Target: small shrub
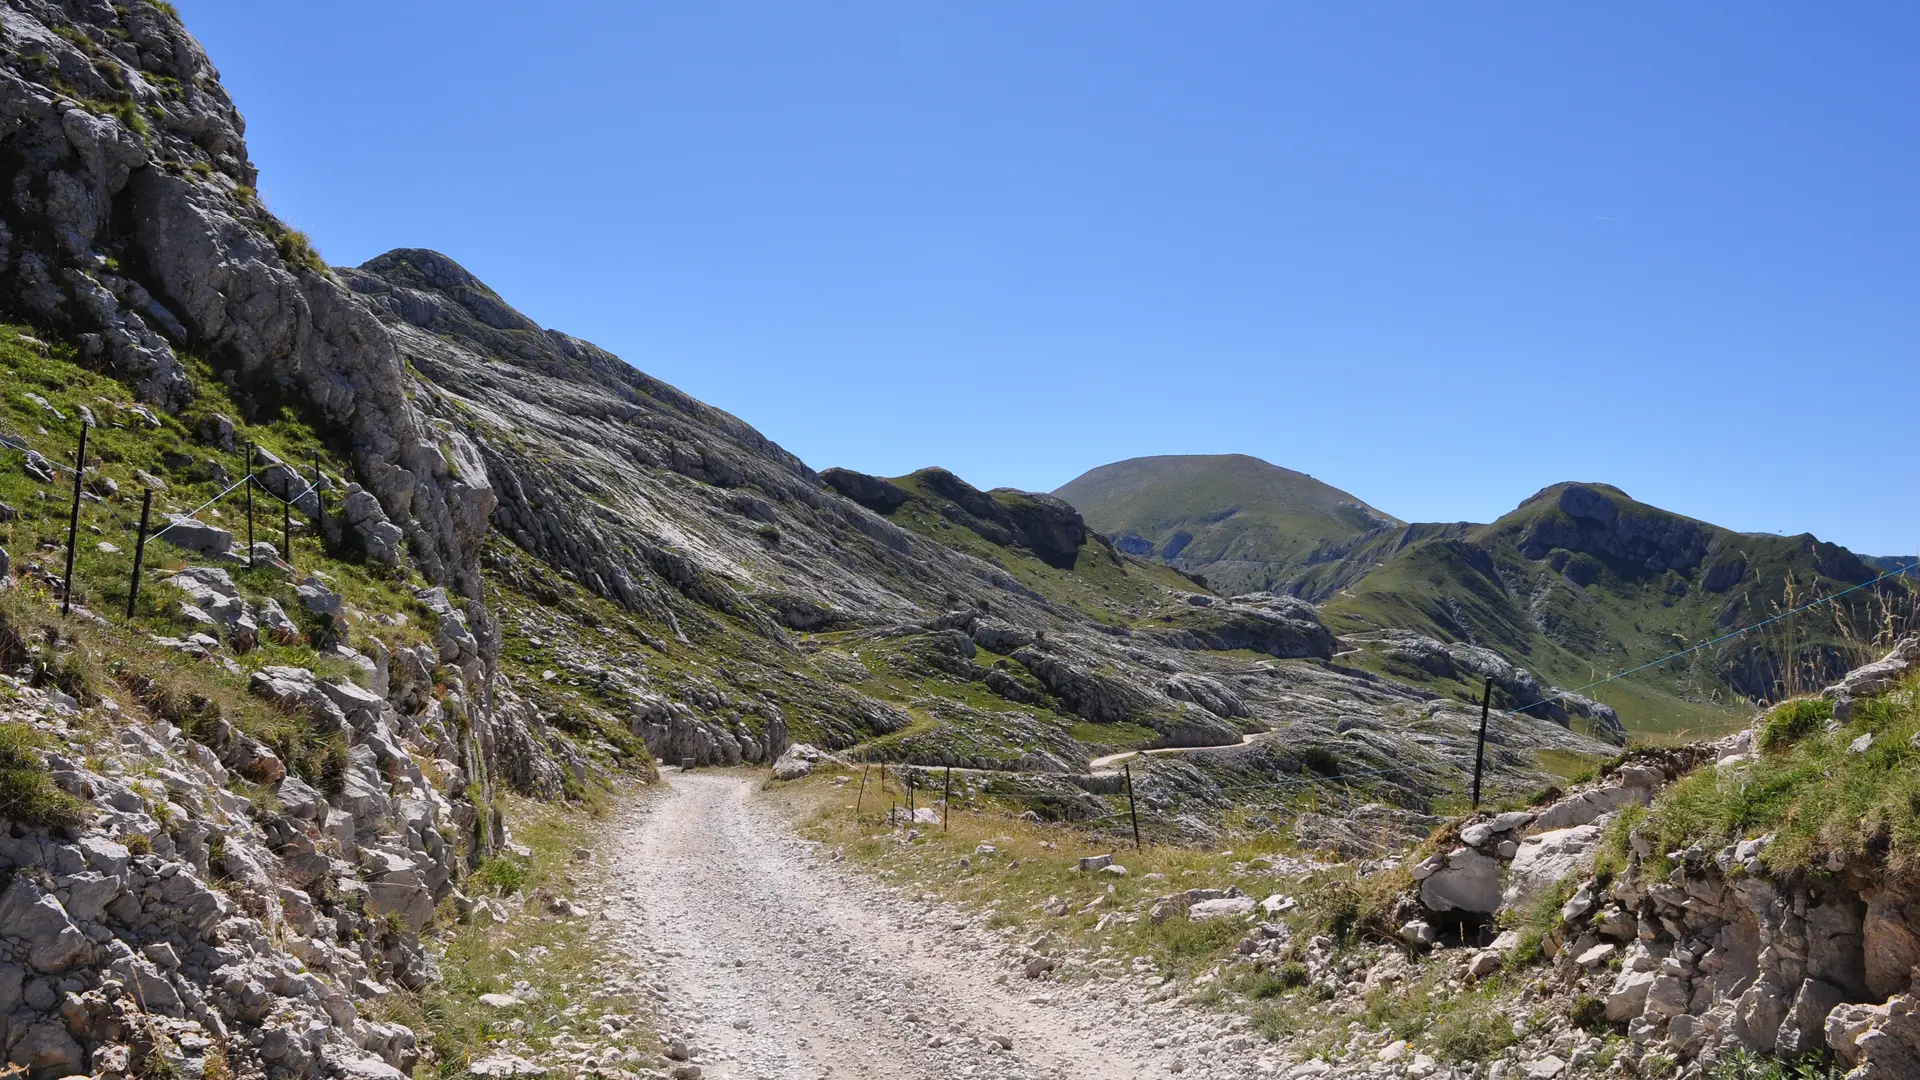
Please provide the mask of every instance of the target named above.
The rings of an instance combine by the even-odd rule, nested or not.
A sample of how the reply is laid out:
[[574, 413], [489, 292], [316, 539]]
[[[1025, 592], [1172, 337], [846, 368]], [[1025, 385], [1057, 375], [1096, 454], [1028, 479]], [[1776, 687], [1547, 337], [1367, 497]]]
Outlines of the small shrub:
[[158, 1046], [154, 1046], [139, 1062], [136, 1068], [136, 1075], [142, 1080], [179, 1080], [180, 1071]]
[[1321, 889], [1310, 908], [1316, 914], [1320, 930], [1339, 944], [1349, 943], [1359, 922], [1360, 903], [1358, 891], [1350, 882], [1336, 881]]
[[1157, 927], [1147, 943], [1149, 955], [1162, 969], [1175, 974], [1183, 974], [1203, 966], [1221, 954], [1244, 933], [1244, 926], [1235, 926], [1232, 920], [1220, 919], [1194, 922], [1183, 919], [1172, 919]]
[[1762, 726], [1758, 741], [1762, 751], [1778, 751], [1823, 728], [1834, 717], [1832, 700], [1822, 698], [1797, 698], [1778, 705], [1769, 712]]
[[1394, 917], [1403, 889], [1411, 882], [1404, 871], [1378, 873], [1358, 881], [1336, 879], [1321, 886], [1303, 907], [1315, 914], [1315, 930], [1332, 938], [1338, 944], [1347, 945], [1364, 938], [1386, 941], [1394, 940], [1396, 923]]
[[1364, 1000], [1365, 1006], [1364, 1021], [1371, 1029], [1389, 1031], [1396, 1037], [1410, 1040], [1420, 1035], [1429, 1026], [1433, 1001], [1430, 983], [1423, 981], [1407, 985], [1402, 989], [1384, 986], [1367, 994]]
[[1808, 1055], [1789, 1062], [1771, 1055], [1735, 1050], [1718, 1059], [1707, 1074], [1708, 1080], [1838, 1080], [1848, 1071], [1825, 1053]]
[[84, 705], [98, 703], [101, 698], [99, 670], [93, 660], [78, 648], [62, 650], [43, 672], [44, 680]]
[[1517, 1041], [1512, 1022], [1492, 1008], [1478, 1007], [1479, 1002], [1468, 1002], [1465, 1007], [1451, 1011], [1435, 1025], [1431, 1037], [1434, 1048], [1444, 1058], [1451, 1061], [1483, 1061], [1493, 1059]]
[[1248, 998], [1255, 1000], [1264, 1000], [1279, 996], [1289, 990], [1305, 984], [1308, 976], [1304, 965], [1297, 963], [1288, 963], [1272, 970], [1257, 973], [1244, 982], [1241, 989]]
[[285, 228], [278, 230], [275, 239], [276, 249], [282, 260], [292, 266], [320, 274], [328, 274], [328, 268], [307, 236], [299, 230]]
[[770, 545], [778, 545], [781, 539], [781, 531], [776, 524], [764, 523], [755, 528], [755, 532], [763, 541]]
[[235, 1074], [229, 1061], [225, 1044], [222, 1040], [215, 1040], [202, 1056], [202, 1080], [235, 1080]]
[[484, 860], [468, 879], [470, 885], [477, 888], [490, 889], [503, 896], [511, 894], [525, 887], [529, 878], [528, 869], [519, 862], [503, 857], [495, 857]]
[[1583, 995], [1576, 999], [1570, 1011], [1569, 1020], [1575, 1027], [1593, 1034], [1603, 1034], [1609, 1030], [1609, 1025], [1605, 1015], [1605, 1002], [1596, 995]]
[[1510, 955], [1509, 963], [1516, 967], [1529, 965], [1541, 957], [1543, 942], [1561, 926], [1561, 908], [1575, 891], [1575, 884], [1571, 875], [1551, 889], [1543, 891], [1528, 901], [1522, 913], [1519, 927], [1520, 941]]
[[129, 98], [116, 104], [113, 109], [115, 115], [127, 126], [140, 135], [144, 136], [150, 133], [150, 128], [135, 102]]
[[38, 753], [45, 741], [36, 732], [20, 722], [0, 723], [0, 819], [34, 827], [71, 826], [86, 820], [86, 807], [78, 799], [54, 785]]
[[1785, 1080], [1787, 1074], [1784, 1065], [1776, 1059], [1737, 1049], [1719, 1058], [1707, 1075], [1712, 1080]]
[[1326, 777], [1338, 777], [1340, 773], [1340, 765], [1337, 755], [1324, 747], [1310, 746], [1300, 751], [1300, 760], [1303, 767], [1318, 775]]
[[1298, 1034], [1302, 1029], [1301, 1021], [1295, 1012], [1288, 1008], [1285, 1002], [1268, 1000], [1263, 1002], [1250, 1011], [1251, 1025], [1254, 1031], [1270, 1043]]
[[314, 775], [315, 787], [323, 794], [333, 798], [345, 791], [347, 773], [350, 762], [350, 751], [344, 738], [337, 738], [326, 741]]

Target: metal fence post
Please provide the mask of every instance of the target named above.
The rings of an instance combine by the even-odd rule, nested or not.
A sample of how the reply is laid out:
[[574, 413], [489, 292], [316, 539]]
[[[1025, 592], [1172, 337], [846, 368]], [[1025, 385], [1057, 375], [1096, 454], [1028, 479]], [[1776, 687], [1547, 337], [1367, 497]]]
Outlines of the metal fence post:
[[1484, 754], [1492, 688], [1491, 678], [1487, 677], [1484, 688], [1476, 754], [1475, 769], [1472, 790], [1472, 808], [1478, 809], [1481, 799]]
[[63, 616], [70, 614], [77, 541], [77, 525], [82, 493], [88, 425], [82, 420], [74, 474], [74, 491], [70, 518], [68, 552], [66, 562], [61, 611]]
[[942, 825], [943, 833], [948, 831], [948, 823], [950, 819], [952, 767], [948, 765], [945, 770], [945, 775], [943, 789], [942, 816]]
[[324, 538], [325, 532], [324, 527], [325, 505], [321, 487], [323, 479], [319, 464], [319, 457], [316, 453], [312, 459], [312, 490], [315, 500], [316, 511], [313, 515], [316, 535]]
[[245, 500], [247, 523], [247, 565], [250, 570], [255, 567], [254, 552], [253, 468], [254, 464], [254, 443], [248, 442], [247, 447], [245, 489]]
[[[292, 562], [291, 530], [291, 503], [283, 498], [283, 533], [282, 558], [291, 568]], [[289, 494], [291, 494], [292, 473], [289, 469]]]
[[1127, 795], [1129, 803], [1129, 811], [1137, 852], [1142, 847], [1133, 787], [1131, 776], [1130, 761], [1123, 761], [1123, 768], [1125, 772]]
[[141, 582], [141, 576], [144, 551], [149, 525], [150, 511], [153, 491], [150, 487], [144, 489], [139, 527], [136, 536], [136, 543], [127, 609], [127, 618], [130, 620], [135, 617], [137, 601]]

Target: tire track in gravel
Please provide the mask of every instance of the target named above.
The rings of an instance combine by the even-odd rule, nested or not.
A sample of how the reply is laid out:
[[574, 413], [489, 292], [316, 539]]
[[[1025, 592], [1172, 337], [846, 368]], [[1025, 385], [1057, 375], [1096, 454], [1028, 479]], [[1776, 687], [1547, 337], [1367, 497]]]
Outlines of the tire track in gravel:
[[756, 779], [721, 773], [672, 774], [670, 791], [656, 793], [611, 825], [606, 845], [605, 911], [620, 947], [645, 956], [663, 985], [667, 1020], [692, 1044], [702, 1077], [885, 1080], [967, 1077], [1048, 1080], [1127, 1080], [1170, 1073], [1144, 1031], [1124, 1032], [1085, 1014], [1029, 1001], [1035, 987], [997, 984], [993, 937], [951, 917], [929, 922], [926, 908], [837, 867], [754, 797]]

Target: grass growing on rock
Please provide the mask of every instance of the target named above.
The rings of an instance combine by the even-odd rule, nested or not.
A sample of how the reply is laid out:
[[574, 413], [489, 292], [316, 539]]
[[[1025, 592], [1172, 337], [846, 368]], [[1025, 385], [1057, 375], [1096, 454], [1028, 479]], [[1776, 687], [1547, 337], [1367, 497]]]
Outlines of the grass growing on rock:
[[0, 722], [0, 820], [36, 827], [74, 825], [84, 820], [87, 809], [78, 799], [54, 785], [40, 756], [40, 751], [48, 747], [50, 741], [26, 725], [18, 722]]
[[107, 698], [172, 722], [190, 734], [201, 735], [221, 721], [271, 747], [293, 773], [324, 791], [336, 791], [345, 768], [346, 744], [341, 735], [321, 730], [307, 718], [249, 693], [244, 680], [213, 664], [150, 641], [141, 627], [59, 616], [56, 600], [29, 582], [0, 593], [0, 655], [10, 663], [26, 662], [38, 683], [52, 686], [89, 705]]
[[[221, 565], [156, 539], [147, 546], [139, 600], [130, 619], [127, 608], [142, 489], [154, 491], [151, 529], [165, 525], [167, 513], [195, 509], [245, 472], [248, 439], [305, 469], [316, 459], [336, 488], [329, 507], [337, 512], [340, 478], [351, 470], [277, 389], [225, 383], [201, 360], [186, 358], [196, 397], [177, 417], [137, 405], [125, 385], [83, 366], [76, 351], [17, 326], [0, 325], [0, 464], [0, 501], [12, 509], [0, 519], [0, 541], [19, 576], [15, 586], [0, 592], [0, 657], [11, 667], [25, 665], [34, 684], [55, 687], [89, 705], [108, 698], [201, 735], [223, 721], [268, 745], [301, 777], [326, 791], [336, 788], [347, 755], [344, 740], [247, 691], [247, 673], [272, 663], [302, 666], [339, 681], [358, 677], [357, 667], [318, 651], [325, 633], [299, 600], [289, 575], [273, 567], [225, 567], [250, 603], [274, 598], [305, 633], [292, 643], [263, 642], [248, 652], [228, 656], [239, 672], [154, 642], [155, 637], [183, 638], [202, 628], [181, 615], [181, 595], [166, 579], [188, 565]], [[363, 651], [428, 642], [433, 618], [412, 595], [418, 576], [369, 563], [351, 547], [328, 545], [301, 526], [293, 534], [295, 576], [318, 575], [356, 614], [345, 642]], [[73, 455], [84, 411], [91, 414], [73, 579], [74, 615], [62, 617], [56, 587], [65, 567], [73, 487]], [[235, 534], [236, 548], [245, 541], [244, 502], [236, 491], [198, 516]], [[256, 537], [281, 545], [279, 502], [256, 493]], [[232, 420], [235, 450], [223, 450], [202, 436], [221, 427], [217, 416]], [[51, 483], [27, 472], [30, 450], [45, 457], [55, 472]]]
[[[473, 893], [503, 896], [512, 914], [506, 923], [473, 922], [450, 925], [430, 943], [443, 977], [420, 994], [395, 991], [386, 1015], [423, 1031], [432, 1055], [429, 1074], [449, 1078], [467, 1075], [468, 1066], [511, 1043], [526, 1043], [542, 1050], [571, 1038], [650, 1054], [654, 1047], [649, 1010], [641, 998], [610, 987], [606, 944], [598, 939], [599, 918], [554, 918], [544, 907], [549, 896], [571, 896], [590, 869], [572, 861], [571, 852], [593, 841], [599, 815], [572, 806], [509, 798], [506, 808], [516, 841], [531, 849], [531, 859], [506, 854], [489, 861], [467, 880]], [[507, 994], [521, 999], [523, 1004], [503, 1009], [479, 1002], [484, 994]]]
[[[1026, 821], [985, 800], [963, 808], [958, 795], [946, 832], [937, 824], [920, 824], [914, 837], [885, 823], [887, 808], [902, 797], [891, 775], [883, 791], [876, 770], [861, 797], [859, 777], [824, 769], [803, 782], [769, 785], [768, 795], [801, 821], [803, 830], [893, 886], [972, 908], [988, 927], [1076, 959], [1061, 970], [1068, 981], [1139, 972], [1158, 996], [1182, 995], [1190, 1005], [1239, 1014], [1252, 1030], [1270, 1040], [1288, 1040], [1290, 1052], [1320, 1053], [1358, 1029], [1406, 1027], [1426, 1034], [1451, 1012], [1455, 990], [1427, 988], [1416, 1002], [1404, 986], [1382, 994], [1374, 1013], [1355, 1017], [1328, 1008], [1326, 986], [1310, 985], [1308, 968], [1298, 959], [1317, 936], [1330, 939], [1334, 955], [1363, 973], [1372, 958], [1393, 950], [1394, 908], [1411, 879], [1397, 868], [1359, 877], [1350, 863], [1318, 864], [1298, 852], [1282, 831], [1271, 829], [1233, 836], [1228, 849], [1153, 844], [1133, 851], [1130, 834]], [[1236, 947], [1254, 928], [1245, 917], [1191, 921], [1178, 909], [1157, 923], [1149, 915], [1155, 899], [1199, 888], [1225, 889], [1231, 885], [1257, 901], [1279, 894], [1297, 899], [1296, 908], [1259, 918], [1288, 927], [1295, 955], [1256, 967], [1239, 956]], [[1081, 856], [1112, 854], [1125, 873], [1076, 871]]]
[[[108, 376], [86, 369], [70, 346], [42, 341], [23, 327], [0, 325], [0, 431], [26, 448], [0, 447], [0, 499], [18, 515], [0, 523], [0, 542], [19, 567], [34, 563], [57, 578], [64, 570], [75, 451], [84, 409], [95, 418], [87, 439], [86, 499], [80, 507], [73, 600], [117, 621], [125, 615], [143, 487], [154, 488], [151, 529], [164, 527], [168, 514], [198, 508], [246, 472], [245, 443], [250, 440], [306, 474], [315, 460], [334, 488], [327, 505], [337, 513], [341, 478], [353, 475], [350, 462], [321, 439], [283, 394], [270, 387], [228, 387], [204, 361], [186, 358], [196, 398], [176, 416], [138, 406], [125, 386]], [[397, 617], [376, 629], [388, 646], [427, 641], [432, 623], [411, 592], [419, 577], [369, 563], [349, 545], [325, 545], [295, 513], [292, 560], [299, 573], [319, 572], [351, 607]], [[161, 634], [191, 632], [173, 611], [176, 597], [160, 583], [167, 572], [209, 561], [160, 540], [149, 544], [137, 621]], [[272, 571], [229, 569], [249, 593], [276, 597], [296, 619], [303, 614], [289, 587]], [[236, 490], [200, 514], [199, 520], [232, 531], [239, 552], [247, 537], [243, 493]], [[269, 494], [255, 493], [255, 537], [282, 546], [280, 504]], [[218, 416], [232, 419], [234, 450], [222, 450], [201, 438]], [[24, 469], [29, 450], [45, 456], [55, 471], [51, 484], [37, 480]], [[366, 646], [374, 628], [357, 626], [349, 644]]]
[[1655, 871], [1664, 872], [1667, 854], [1697, 844], [1709, 851], [1736, 840], [1776, 834], [1763, 858], [1775, 872], [1798, 873], [1822, 871], [1830, 854], [1857, 861], [1880, 860], [1891, 877], [1913, 878], [1920, 870], [1920, 711], [1920, 683], [1911, 681], [1884, 696], [1857, 703], [1849, 722], [1826, 731], [1829, 706], [1793, 700], [1775, 708], [1762, 724], [1762, 749], [1753, 762], [1734, 768], [1701, 768], [1663, 794], [1639, 832], [1651, 842]]

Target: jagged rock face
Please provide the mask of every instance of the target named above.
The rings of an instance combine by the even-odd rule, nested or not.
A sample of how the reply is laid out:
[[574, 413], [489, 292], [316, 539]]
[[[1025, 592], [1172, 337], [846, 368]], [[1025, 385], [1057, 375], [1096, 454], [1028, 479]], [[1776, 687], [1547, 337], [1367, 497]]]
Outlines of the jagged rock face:
[[[1653, 838], [1637, 826], [1624, 831], [1626, 865], [1595, 876], [1594, 857], [1622, 810], [1652, 802], [1660, 788], [1698, 769], [1739, 770], [1750, 765], [1758, 733], [1750, 730], [1709, 743], [1637, 752], [1605, 778], [1540, 809], [1473, 818], [1457, 830], [1458, 845], [1409, 865], [1418, 898], [1439, 926], [1455, 913], [1504, 911], [1511, 923], [1544, 897], [1563, 902], [1541, 948], [1567, 993], [1594, 994], [1607, 1021], [1620, 1026], [1631, 1043], [1707, 1069], [1734, 1052], [1800, 1057], [1829, 1051], [1862, 1080], [1912, 1076], [1920, 1035], [1915, 1016], [1916, 973], [1920, 971], [1920, 897], [1911, 878], [1890, 873], [1873, 858], [1830, 853], [1823, 874], [1776, 874], [1766, 861], [1772, 834], [1718, 846], [1693, 845], [1682, 851], [1656, 852]], [[1509, 930], [1481, 957], [1490, 971], [1521, 936]], [[1651, 859], [1658, 853], [1672, 862], [1655, 873]]]
[[[926, 596], [933, 584], [915, 585], [908, 572], [914, 561], [939, 558], [938, 549], [836, 497], [806, 466], [743, 423], [644, 375], [588, 343], [536, 327], [450, 260], [431, 252], [403, 249], [343, 274], [357, 292], [380, 312], [427, 383], [425, 399], [450, 429], [469, 438], [500, 496], [493, 523], [518, 545], [620, 605], [671, 622], [673, 607], [661, 594], [666, 590], [758, 625], [772, 638], [783, 622], [811, 629], [846, 612], [902, 618], [921, 610], [904, 592]], [[983, 584], [973, 568], [948, 566], [946, 577], [970, 590]]]
[[[518, 787], [549, 791], [570, 764], [545, 758], [538, 744], [539, 711], [492, 672], [498, 629], [481, 603], [480, 545], [490, 526], [599, 595], [683, 633], [682, 619], [730, 620], [785, 650], [792, 630], [913, 627], [956, 602], [989, 601], [994, 617], [981, 646], [1030, 655], [1034, 663], [1006, 669], [931, 646], [922, 655], [1020, 705], [1150, 724], [1171, 744], [1228, 744], [1290, 716], [1332, 729], [1353, 706], [1293, 708], [1298, 688], [1315, 683], [1325, 701], [1372, 694], [1349, 675], [1305, 671], [1253, 686], [1226, 681], [1205, 650], [1252, 647], [1277, 657], [1328, 656], [1332, 642], [1308, 605], [1259, 600], [1211, 614], [1177, 641], [1094, 628], [1085, 614], [1034, 593], [1009, 572], [896, 526], [861, 503], [888, 502], [885, 486], [866, 485], [850, 499], [744, 423], [645, 376], [588, 343], [535, 326], [453, 262], [428, 251], [397, 251], [354, 270], [330, 271], [254, 197], [240, 119], [203, 52], [170, 15], [143, 2], [123, 6], [19, 0], [2, 7], [0, 157], [8, 166], [0, 233], [0, 310], [67, 334], [151, 401], [177, 408], [190, 390], [176, 350], [194, 349], [230, 374], [240, 394], [303, 401], [322, 430], [352, 444], [359, 488], [348, 487], [337, 525], [353, 530], [375, 562], [410, 561], [448, 592], [428, 598], [441, 628], [437, 661], [450, 669], [443, 707], [465, 713], [487, 764]], [[1092, 538], [1077, 513], [1051, 496], [977, 489], [938, 469], [918, 475], [968, 529], [1069, 569]], [[778, 712], [742, 723], [732, 708], [647, 726], [664, 749], [690, 744], [717, 760], [751, 759]], [[839, 687], [819, 696], [837, 715], [813, 718], [839, 744], [901, 726], [899, 708]], [[1367, 754], [1394, 744], [1393, 723], [1366, 721], [1350, 739]], [[1036, 740], [1055, 759], [1079, 757], [1073, 745]], [[270, 466], [266, 482], [288, 490], [292, 472]]]
[[[175, 19], [153, 6], [15, 0], [0, 10], [0, 159], [6, 163], [6, 191], [0, 195], [0, 312], [71, 334], [88, 357], [112, 369], [146, 400], [175, 409], [191, 390], [175, 348], [193, 348], [248, 385], [296, 393], [330, 429], [349, 435], [356, 467], [388, 516], [405, 529], [423, 573], [478, 598], [477, 543], [492, 506], [484, 469], [424, 423], [410, 404], [399, 358], [385, 329], [255, 197], [241, 120], [202, 49]], [[96, 113], [86, 102], [111, 103], [113, 109]]]
[[[307, 669], [281, 666], [255, 672], [252, 690], [343, 735], [352, 745], [341, 776], [323, 793], [287, 772], [270, 750], [220, 722], [190, 736], [105, 703], [83, 721], [70, 702], [5, 677], [0, 721], [36, 728], [56, 749], [41, 752], [50, 779], [86, 806], [80, 823], [52, 829], [0, 821], [0, 1046], [35, 1080], [85, 1073], [140, 1075], [158, 1070], [160, 1057], [186, 1054], [185, 1069], [198, 1070], [209, 1045], [219, 1045], [235, 1073], [281, 1079], [343, 1073], [395, 1080], [420, 1060], [414, 1032], [361, 1014], [360, 1003], [402, 988], [419, 989], [438, 976], [418, 937], [441, 899], [466, 902], [453, 885], [460, 864], [489, 840], [460, 794], [474, 764], [438, 703], [405, 715], [376, 690], [318, 679]], [[268, 803], [237, 796], [233, 777], [241, 775], [272, 794]]]
[[820, 473], [822, 480], [842, 495], [880, 514], [890, 514], [908, 501], [910, 493], [882, 478], [842, 468], [829, 468]]
[[[830, 664], [846, 662], [838, 650], [792, 650], [790, 630], [857, 629], [847, 642], [886, 641], [915, 677], [975, 682], [1015, 706], [1049, 708], [1097, 723], [1152, 727], [1164, 746], [1230, 745], [1285, 720], [1321, 725], [1327, 739], [1362, 756], [1404, 754], [1398, 722], [1374, 716], [1337, 741], [1335, 726], [1360, 714], [1417, 700], [1336, 672], [1288, 670], [1248, 680], [1241, 660], [1215, 664], [1207, 650], [1251, 647], [1281, 658], [1329, 657], [1334, 642], [1309, 604], [1291, 597], [1254, 596], [1207, 609], [1165, 598], [1192, 617], [1174, 632], [1098, 629], [1086, 615], [1033, 593], [1005, 571], [897, 526], [883, 516], [923, 490], [948, 501], [960, 523], [1045, 557], [1083, 549], [1089, 538], [1078, 516], [1055, 500], [1006, 491], [983, 492], [938, 469], [914, 474], [915, 489], [837, 469], [821, 477], [738, 420], [657, 382], [589, 344], [537, 327], [451, 260], [432, 252], [403, 249], [341, 274], [380, 314], [421, 378], [420, 399], [442, 427], [466, 435], [500, 497], [493, 524], [516, 545], [589, 589], [688, 640], [702, 638], [691, 622], [727, 616], [792, 657], [777, 671], [761, 668], [753, 680], [810, 688], [783, 699], [811, 742], [835, 750], [908, 725], [901, 708], [860, 694], [861, 670], [841, 685]], [[664, 761], [765, 761], [764, 729], [778, 713], [738, 684], [670, 687], [643, 663], [592, 651], [571, 668], [619, 691], [634, 729]], [[1085, 760], [1085, 750], [1017, 712], [991, 713], [947, 703], [919, 703], [940, 719], [1045, 751], [1061, 761]], [[890, 749], [918, 761], [1006, 766], [998, 752], [935, 747], [916, 737], [896, 741]]]
[[1566, 726], [1575, 715], [1587, 720], [1604, 736], [1624, 741], [1626, 733], [1616, 711], [1603, 703], [1541, 683], [1530, 671], [1513, 664], [1491, 650], [1463, 643], [1443, 643], [1408, 630], [1386, 630], [1359, 637], [1385, 661], [1435, 678], [1489, 680], [1500, 693], [1501, 708], [1515, 708]]
[[1321, 623], [1314, 606], [1295, 597], [1269, 593], [1249, 593], [1223, 600], [1198, 594], [1187, 597], [1187, 605], [1165, 619], [1171, 629], [1155, 632], [1158, 639], [1176, 647], [1228, 651], [1245, 649], [1284, 659], [1332, 657], [1334, 649], [1334, 637]]
[[[937, 510], [942, 516], [999, 546], [1025, 548], [1056, 569], [1072, 569], [1077, 563], [1081, 549], [1091, 534], [1077, 510], [1055, 496], [1009, 488], [981, 491], [944, 468], [932, 467], [915, 472], [911, 478], [942, 503]], [[841, 468], [823, 471], [820, 478], [837, 492], [881, 515], [891, 515], [915, 496], [914, 493], [889, 480]]]
[[1565, 486], [1556, 503], [1559, 513], [1539, 516], [1518, 543], [1521, 553], [1531, 559], [1543, 559], [1557, 549], [1600, 556], [1657, 571], [1667, 569], [1690, 570], [1700, 565], [1706, 554], [1710, 538], [1701, 523], [1672, 514], [1631, 506], [1626, 510], [1605, 492], [1579, 483]]
[[990, 493], [978, 490], [945, 469], [935, 467], [916, 474], [934, 494], [951, 501], [958, 514], [943, 508], [944, 512], [988, 540], [1003, 546], [1015, 545], [1034, 551], [1042, 560], [1058, 568], [1071, 569], [1088, 534], [1082, 517], [1067, 503], [1050, 495], [1002, 487]]

